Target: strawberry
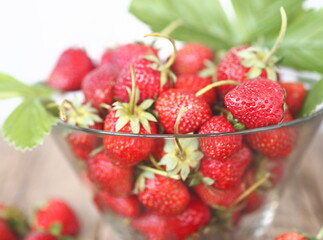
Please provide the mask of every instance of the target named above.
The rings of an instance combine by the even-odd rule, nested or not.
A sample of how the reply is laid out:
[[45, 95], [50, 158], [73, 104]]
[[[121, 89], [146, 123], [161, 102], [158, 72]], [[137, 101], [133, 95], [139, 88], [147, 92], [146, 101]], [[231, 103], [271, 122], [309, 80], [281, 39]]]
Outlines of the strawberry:
[[215, 206], [224, 207], [231, 207], [243, 192], [245, 190], [245, 186], [243, 182], [239, 182], [229, 190], [222, 191], [212, 186], [208, 186], [203, 183], [201, 183], [194, 187], [195, 191], [204, 203], [212, 207], [217, 207]]
[[122, 216], [132, 218], [136, 217], [139, 215], [140, 209], [139, 203], [137, 197], [133, 195], [129, 195], [120, 197], [116, 197], [109, 194], [105, 192], [102, 191], [98, 193], [98, 196], [102, 201], [103, 206], [107, 206], [110, 209], [116, 213], [121, 215]]
[[14, 233], [9, 227], [3, 219], [0, 219], [0, 239], [3, 240], [18, 240], [18, 238]]
[[154, 144], [151, 150], [151, 153], [155, 159], [161, 159], [164, 155], [165, 154], [164, 149], [165, 140], [161, 138], [158, 138], [154, 139]]
[[263, 193], [253, 192], [246, 198], [245, 205], [245, 206], [243, 210], [245, 213], [249, 213], [253, 212], [257, 210], [261, 207], [262, 207], [266, 199], [266, 195]]
[[[249, 145], [254, 149], [258, 151], [264, 155], [270, 157], [285, 157], [289, 155], [293, 149], [297, 138], [297, 134], [293, 128], [288, 128], [284, 127], [286, 128], [281, 128], [269, 131], [259, 132], [247, 135], [246, 138]], [[286, 113], [282, 123], [292, 120], [290, 113]]]
[[290, 232], [292, 233], [286, 233], [279, 236], [274, 239], [277, 240], [305, 240], [308, 239], [303, 236], [297, 233]]
[[228, 190], [232, 188], [241, 178], [247, 166], [250, 162], [252, 157], [252, 154], [249, 148], [243, 145], [241, 149], [226, 159], [225, 161], [204, 157], [201, 162], [200, 170], [204, 177], [208, 177], [214, 180], [213, 186], [220, 189], [224, 190]]
[[[232, 80], [237, 81], [243, 83], [252, 79], [261, 78], [267, 78], [273, 81], [277, 81], [278, 75], [275, 65], [279, 58], [273, 57], [269, 58], [267, 63], [265, 62], [267, 57], [269, 53], [268, 50], [257, 47], [252, 47], [244, 45], [230, 49], [220, 61], [217, 68], [217, 81]], [[235, 87], [231, 85], [223, 85], [218, 88], [219, 93], [222, 98], [230, 91]]]
[[[232, 135], [230, 136], [206, 137], [199, 138], [200, 143], [202, 152], [208, 157], [217, 159], [222, 160], [220, 159], [225, 159], [233, 154], [242, 147], [242, 135]], [[227, 119], [221, 116], [214, 116], [206, 121], [201, 127], [198, 134], [208, 134], [217, 133], [234, 132], [235, 130], [231, 123]]]
[[[160, 93], [169, 88], [169, 82], [166, 77], [165, 82], [162, 81], [161, 76], [161, 72], [158, 70], [152, 67], [153, 62], [142, 57], [135, 60], [132, 64], [134, 68], [136, 77], [136, 84], [140, 91], [140, 95], [139, 102], [141, 102], [146, 99], [156, 99]], [[119, 100], [123, 102], [129, 102], [129, 96], [126, 88], [131, 88], [131, 76], [129, 66], [125, 66], [122, 70], [119, 75], [116, 83], [114, 91], [115, 97]]]
[[[250, 67], [246, 67], [242, 65], [243, 59], [243, 58], [239, 56], [239, 52], [243, 52], [250, 47], [245, 45], [244, 46], [240, 46], [230, 49], [220, 61], [218, 64], [217, 69], [217, 81], [232, 80], [242, 83], [247, 81], [251, 79], [249, 78], [248, 77], [248, 72], [250, 71]], [[229, 91], [231, 91], [236, 86], [228, 85], [218, 86], [218, 91], [222, 99]], [[266, 72], [262, 71], [260, 75], [262, 77], [266, 77]]]
[[173, 231], [178, 240], [184, 240], [190, 235], [201, 230], [205, 226], [206, 226], [210, 219], [211, 215], [210, 210], [199, 198], [193, 197], [190, 202], [186, 209], [181, 213], [177, 215], [170, 217], [168, 221], [170, 227]]
[[146, 238], [146, 240], [175, 240], [175, 237], [169, 226], [168, 219], [167, 217], [161, 216], [157, 214], [149, 212], [146, 213], [132, 220], [132, 225], [135, 229], [143, 234]]
[[[157, 128], [155, 122], [157, 121], [155, 117], [147, 111], [154, 102], [152, 99], [147, 99], [139, 105], [137, 105], [140, 96], [139, 91], [136, 85], [135, 73], [133, 67], [131, 66], [131, 71], [132, 89], [129, 93], [130, 97], [129, 103], [121, 102], [115, 102], [111, 112], [106, 117], [103, 130], [111, 132], [119, 132], [133, 134], [157, 134]], [[104, 145], [106, 153], [114, 164], [128, 167], [133, 166], [148, 156], [154, 144], [154, 139], [150, 138], [128, 137], [116, 135], [106, 135], [104, 138]]]
[[[191, 93], [195, 94], [196, 93], [203, 88], [212, 83], [212, 77], [208, 77], [204, 78], [197, 75], [192, 74], [189, 74], [185, 75], [179, 75], [174, 85], [175, 90], [176, 89], [184, 89]], [[212, 88], [212, 89], [201, 95], [200, 98], [203, 98], [207, 103], [211, 105], [215, 103], [216, 99], [216, 92], [214, 88]]]
[[145, 45], [140, 43], [132, 43], [130, 44], [126, 44], [119, 47], [115, 50], [115, 54], [114, 59], [116, 65], [119, 69], [128, 68], [129, 68], [130, 63], [132, 65], [134, 60], [135, 60], [144, 56], [148, 55], [152, 55], [158, 57], [158, 52], [154, 47]]
[[[93, 134], [88, 134], [76, 131], [69, 134], [68, 133], [67, 140], [68, 142], [71, 150], [74, 155], [75, 156], [81, 159], [86, 160], [91, 152], [92, 151], [100, 144], [101, 140], [101, 139]], [[102, 130], [103, 128], [102, 123], [95, 123], [94, 125], [90, 126], [88, 128]]]
[[50, 232], [57, 228], [59, 229], [58, 235], [68, 236], [71, 235], [71, 236], [76, 235], [79, 231], [79, 222], [74, 212], [70, 206], [62, 200], [56, 199], [51, 199], [47, 204], [47, 205], [37, 211], [35, 215], [32, 227], [34, 230], [41, 231], [45, 230]]
[[[114, 164], [126, 167], [134, 166], [139, 162], [148, 156], [152, 148], [154, 143], [154, 139], [150, 138], [128, 137], [113, 135], [106, 135], [104, 138], [104, 144], [106, 151], [106, 153], [109, 158]], [[116, 125], [119, 118], [116, 115], [116, 111], [111, 111], [106, 117], [104, 125], [104, 130], [111, 132], [134, 133], [130, 122], [117, 131], [116, 129]], [[157, 129], [155, 123], [151, 121], [149, 121], [150, 132], [148, 131], [141, 125], [138, 134], [157, 134]]]
[[200, 71], [205, 67], [205, 62], [208, 61], [213, 61], [213, 54], [212, 50], [208, 48], [208, 47], [198, 43], [186, 43], [181, 49], [177, 51], [177, 55], [175, 60], [171, 68], [174, 72], [177, 75], [192, 74], [196, 74]]
[[100, 109], [100, 104], [107, 104], [111, 105], [113, 102], [113, 91], [115, 82], [118, 75], [118, 71], [114, 67], [110, 66], [104, 66], [95, 69], [86, 75], [82, 83], [82, 90], [84, 94], [86, 101], [91, 103], [94, 108]]
[[23, 239], [26, 240], [58, 240], [57, 238], [52, 235], [48, 233], [33, 233], [29, 234], [26, 238]]
[[114, 196], [124, 196], [128, 194], [132, 191], [133, 185], [133, 169], [131, 168], [122, 167], [122, 168], [115, 165], [111, 162], [109, 158], [104, 152], [100, 152], [91, 158], [87, 161], [88, 173], [89, 177], [93, 183], [95, 183], [101, 190], [106, 192]]
[[254, 128], [263, 127], [279, 123], [283, 117], [284, 94], [283, 90], [278, 83], [272, 81], [264, 78], [260, 78], [258, 79], [250, 80], [236, 87], [228, 93], [226, 95], [224, 100], [226, 106], [235, 118], [247, 128]]
[[182, 134], [196, 131], [212, 116], [212, 112], [209, 105], [204, 100], [197, 97], [193, 94], [181, 89], [168, 89], [160, 94], [155, 104], [155, 110], [157, 111], [160, 123], [167, 133], [174, 133], [174, 126], [178, 115], [181, 109], [187, 107], [187, 111], [183, 115], [179, 124], [178, 129], [178, 133]]
[[186, 208], [189, 202], [190, 198], [190, 194], [188, 190], [182, 181], [176, 180], [166, 177], [158, 175], [155, 175], [154, 178], [147, 178], [145, 182], [145, 187], [138, 195], [139, 200], [146, 208], [154, 211], [162, 215], [172, 215], [180, 213]]
[[285, 160], [281, 158], [268, 158], [268, 171], [269, 171], [271, 175], [269, 179], [271, 188], [272, 187], [274, 187], [278, 185], [282, 178], [284, 173], [284, 170]]
[[103, 54], [101, 57], [101, 58], [100, 62], [99, 67], [106, 66], [114, 67], [117, 68], [116, 63], [115, 65], [115, 61], [116, 49], [112, 48], [114, 49], [107, 49]]
[[280, 83], [281, 87], [282, 86], [286, 93], [286, 103], [288, 107], [288, 110], [295, 116], [301, 108], [303, 104], [304, 99], [306, 94], [306, 91], [303, 84], [299, 82], [290, 82], [286, 83]]
[[59, 58], [54, 68], [47, 81], [47, 84], [52, 87], [62, 91], [66, 91], [77, 90], [81, 88], [81, 84], [83, 79], [85, 75], [91, 71], [94, 67], [94, 66], [91, 60], [87, 55], [87, 54], [83, 49], [73, 48], [69, 48], [62, 53]]

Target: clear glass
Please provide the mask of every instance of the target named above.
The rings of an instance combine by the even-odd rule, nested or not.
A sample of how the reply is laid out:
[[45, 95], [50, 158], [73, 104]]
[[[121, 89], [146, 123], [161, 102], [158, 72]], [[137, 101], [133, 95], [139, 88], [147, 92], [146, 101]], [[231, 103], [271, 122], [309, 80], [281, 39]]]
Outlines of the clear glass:
[[[109, 132], [72, 126], [62, 122], [55, 126], [53, 134], [59, 145], [66, 155], [68, 159], [94, 195], [105, 189], [90, 177], [87, 163], [89, 155], [94, 156], [95, 152], [104, 151], [109, 156], [112, 147], [106, 148], [103, 143], [107, 137], [116, 144], [122, 139], [131, 140], [153, 146], [162, 145], [166, 140], [175, 142], [175, 138], [180, 141], [190, 138], [199, 143], [199, 151], [202, 144], [206, 145], [224, 141], [225, 137], [242, 136], [244, 143], [252, 152], [252, 159], [238, 177], [230, 189], [241, 184], [243, 189], [234, 199], [232, 205], [224, 207], [216, 204], [208, 199], [203, 199], [211, 213], [211, 220], [205, 225], [199, 228], [193, 239], [237, 239], [241, 240], [260, 239], [266, 228], [271, 222], [279, 202], [280, 195], [288, 185], [288, 181], [293, 180], [293, 175], [320, 125], [323, 115], [322, 109], [311, 116], [272, 126], [230, 133], [199, 135], [195, 134], [183, 135], [149, 135], [129, 134]], [[132, 227], [135, 217], [125, 217], [119, 214], [120, 210], [116, 209], [115, 205], [111, 207], [99, 200], [104, 223], [109, 229], [110, 239], [136, 240], [137, 239], [146, 239]], [[158, 169], [147, 155], [137, 164], [133, 168], [132, 184], [137, 180], [143, 166]], [[271, 150], [265, 152], [253, 144], [254, 139], [265, 139], [269, 139], [267, 149]], [[189, 192], [201, 198], [205, 195], [195, 186], [188, 186], [189, 178], [184, 183]], [[129, 215], [142, 215], [147, 209], [138, 201], [137, 194], [132, 194], [134, 200], [139, 207], [136, 212]], [[84, 135], [91, 144], [77, 145], [73, 144], [71, 139]], [[219, 190], [220, 194], [231, 190]], [[281, 156], [274, 156], [278, 150]], [[154, 153], [156, 159], [158, 163], [158, 154]], [[158, 172], [154, 174], [162, 173], [163, 169]], [[198, 168], [194, 171], [199, 172]]]

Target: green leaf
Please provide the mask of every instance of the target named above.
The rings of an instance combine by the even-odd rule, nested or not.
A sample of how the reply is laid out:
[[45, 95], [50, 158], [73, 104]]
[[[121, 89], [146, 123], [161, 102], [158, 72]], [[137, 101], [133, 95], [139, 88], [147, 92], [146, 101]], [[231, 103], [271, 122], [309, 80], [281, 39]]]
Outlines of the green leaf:
[[[312, 10], [304, 11], [293, 21], [289, 23], [285, 37], [280, 47], [278, 54], [284, 56], [283, 64], [300, 70], [313, 71], [323, 73], [322, 61], [323, 55], [323, 23], [323, 8], [318, 10]], [[274, 40], [272, 37], [266, 45], [271, 45]]]
[[19, 97], [47, 97], [51, 95], [54, 91], [54, 90], [48, 87], [43, 84], [37, 84], [33, 86], [30, 86], [26, 85], [12, 77], [7, 75], [3, 74], [0, 73], [0, 99], [3, 99]]
[[22, 150], [30, 149], [43, 142], [44, 136], [50, 132], [51, 126], [57, 123], [58, 119], [54, 117], [46, 111], [45, 107], [41, 104], [40, 100], [32, 98], [30, 99], [28, 98], [19, 105], [9, 116], [4, 123], [2, 130], [4, 138], [11, 144], [17, 148]]
[[280, 21], [279, 7], [284, 6], [289, 19], [293, 19], [301, 9], [303, 0], [264, 0], [260, 1], [248, 0], [232, 0], [232, 8], [228, 10], [223, 7], [220, 0], [202, 0], [198, 1], [194, 0], [133, 0], [130, 7], [130, 12], [134, 14], [137, 18], [149, 25], [153, 31], [160, 31], [171, 22], [179, 19], [184, 23], [175, 30], [171, 36], [179, 40], [200, 42], [216, 49], [228, 49], [236, 45], [248, 44], [254, 42], [259, 37], [274, 34], [277, 36], [280, 26]]
[[323, 79], [322, 79], [308, 92], [303, 104], [302, 108], [299, 115], [302, 117], [309, 116], [314, 113], [314, 112], [317, 108], [319, 105], [323, 104]]
[[170, 35], [177, 40], [199, 42], [207, 45], [211, 47], [215, 50], [229, 49], [234, 46], [247, 44], [249, 45], [260, 39], [265, 46], [272, 47], [278, 35], [281, 23], [279, 9], [282, 5], [286, 11], [288, 18], [288, 25], [286, 34], [277, 54], [285, 56], [283, 64], [301, 70], [315, 71], [323, 74], [323, 68], [321, 62], [323, 58], [323, 9], [317, 10], [304, 10], [302, 7], [304, 0], [263, 0], [259, 1], [249, 0], [231, 0], [231, 7], [224, 9], [219, 0], [146, 0], [133, 0], [129, 10], [138, 18], [150, 26], [153, 31], [160, 31], [170, 23], [176, 20], [180, 20], [184, 23]]
[[18, 81], [14, 78], [10, 76], [3, 74], [0, 73], [0, 99], [4, 99], [18, 97], [24, 96], [30, 94], [32, 90], [30, 89], [32, 88]]

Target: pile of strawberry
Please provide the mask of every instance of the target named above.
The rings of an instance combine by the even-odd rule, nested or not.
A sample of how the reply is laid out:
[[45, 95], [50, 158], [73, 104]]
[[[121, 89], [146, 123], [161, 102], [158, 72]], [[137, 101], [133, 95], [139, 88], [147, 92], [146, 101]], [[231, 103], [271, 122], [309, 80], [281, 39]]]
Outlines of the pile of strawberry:
[[[101, 209], [109, 209], [121, 216], [131, 218], [131, 226], [150, 239], [185, 239], [189, 236], [198, 236], [206, 232], [213, 226], [227, 226], [238, 222], [240, 217], [261, 207], [266, 198], [266, 192], [277, 185], [283, 173], [285, 159], [291, 152], [295, 145], [298, 133], [292, 128], [279, 128], [275, 130], [243, 135], [238, 134], [240, 130], [257, 128], [284, 123], [294, 119], [301, 107], [306, 91], [302, 83], [282, 83], [276, 67], [277, 59], [262, 49], [250, 46], [239, 46], [228, 51], [215, 66], [215, 56], [213, 51], [206, 46], [196, 43], [187, 43], [177, 52], [173, 41], [169, 37], [159, 34], [150, 35], [167, 38], [173, 44], [174, 52], [165, 62], [159, 58], [158, 50], [152, 45], [132, 43], [109, 49], [104, 53], [99, 64], [94, 64], [83, 49], [71, 48], [62, 53], [46, 84], [63, 91], [82, 89], [84, 102], [73, 103], [65, 100], [61, 108], [65, 121], [73, 125], [111, 132], [105, 135], [97, 135], [74, 131], [67, 136], [67, 141], [73, 154], [84, 161], [86, 175], [93, 184], [96, 202]], [[153, 137], [149, 134], [172, 134], [171, 138]], [[208, 136], [222, 133], [231, 133], [224, 136]]]
[[18, 208], [11, 206], [0, 205], [0, 240], [17, 240], [21, 239], [26, 240], [73, 240], [79, 232], [79, 221], [74, 211], [65, 201], [58, 199], [51, 199], [42, 207], [37, 209], [32, 219], [28, 221], [25, 215]]

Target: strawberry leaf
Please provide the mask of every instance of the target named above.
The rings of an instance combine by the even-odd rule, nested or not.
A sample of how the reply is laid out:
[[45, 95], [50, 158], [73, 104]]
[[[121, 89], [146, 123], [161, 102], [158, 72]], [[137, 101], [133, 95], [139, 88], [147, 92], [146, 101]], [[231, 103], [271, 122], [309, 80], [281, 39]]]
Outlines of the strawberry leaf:
[[321, 104], [322, 107], [323, 101], [323, 79], [320, 80], [320, 81], [316, 83], [312, 89], [308, 92], [303, 104], [302, 108], [299, 115], [301, 116], [299, 117], [303, 117], [312, 115], [317, 109]]
[[[279, 55], [284, 56], [283, 64], [300, 70], [313, 71], [323, 73], [323, 69], [322, 67], [321, 60], [323, 57], [323, 41], [322, 43], [323, 35], [323, 8], [318, 10], [312, 10], [304, 11], [293, 21], [289, 21], [287, 29], [286, 35], [279, 49]], [[275, 37], [272, 37], [267, 44], [269, 47], [275, 41]]]
[[43, 142], [44, 136], [50, 132], [51, 126], [57, 123], [58, 119], [51, 115], [45, 108], [41, 103], [39, 99], [33, 98], [27, 98], [11, 113], [4, 123], [2, 130], [4, 138], [11, 144], [15, 146], [17, 149], [24, 150], [30, 149]]
[[25, 96], [31, 94], [32, 91], [30, 87], [18, 81], [12, 77], [4, 74], [0, 74], [0, 99], [5, 99], [9, 98], [20, 97]]
[[170, 23], [176, 20], [181, 20], [183, 24], [170, 35], [177, 40], [199, 42], [207, 45], [215, 50], [227, 50], [235, 46], [255, 43], [256, 39], [261, 39], [263, 44], [271, 49], [278, 35], [281, 23], [281, 18], [279, 14], [279, 9], [282, 5], [286, 11], [288, 18], [288, 25], [286, 34], [277, 54], [285, 57], [283, 64], [300, 70], [314, 71], [323, 73], [323, 69], [320, 64], [323, 57], [323, 9], [317, 10], [304, 10], [302, 7], [304, 0], [274, 0], [270, 1], [238, 0], [224, 1], [229, 6], [223, 7], [220, 0], [203, 0], [199, 1], [193, 0], [132, 0], [130, 11], [133, 14], [139, 19], [150, 26], [153, 31], [160, 31]]
[[30, 86], [26, 85], [12, 77], [7, 75], [3, 74], [0, 73], [0, 99], [14, 98], [17, 97], [47, 97], [51, 95], [54, 91], [54, 90], [42, 84], [38, 84], [34, 86]]

